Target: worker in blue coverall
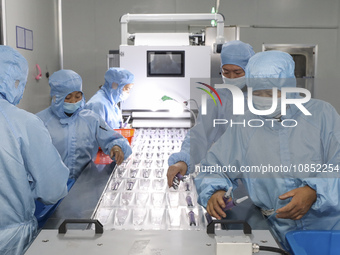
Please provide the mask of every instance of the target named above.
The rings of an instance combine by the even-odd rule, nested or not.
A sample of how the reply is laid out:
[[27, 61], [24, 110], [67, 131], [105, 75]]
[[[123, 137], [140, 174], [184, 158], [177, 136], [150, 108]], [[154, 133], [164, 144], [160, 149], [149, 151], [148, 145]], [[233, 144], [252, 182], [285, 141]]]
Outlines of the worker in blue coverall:
[[93, 111], [102, 117], [112, 129], [117, 129], [121, 128], [123, 122], [121, 109], [119, 108], [118, 103], [123, 101], [127, 99], [131, 90], [133, 86], [134, 79], [134, 75], [126, 69], [122, 68], [111, 68], [105, 72], [105, 83], [87, 103], [85, 108], [89, 109]]
[[[207, 115], [202, 115], [200, 112], [197, 119], [197, 124], [189, 130], [182, 144], [180, 152], [172, 154], [169, 158], [168, 161], [169, 168], [167, 173], [168, 185], [171, 186], [175, 175], [179, 173], [183, 175], [186, 174], [193, 173], [195, 164], [198, 164], [205, 156], [208, 150], [215, 141], [224, 133], [228, 126], [229, 125], [219, 125], [215, 127], [213, 125], [213, 119], [230, 119], [232, 115], [232, 108], [233, 100], [230, 91], [227, 89], [217, 89], [217, 91], [220, 96], [222, 102], [222, 106], [219, 105], [215, 106], [213, 100], [209, 100], [207, 103], [207, 107], [209, 111]], [[224, 44], [221, 51], [221, 67], [222, 79], [224, 84], [231, 84], [241, 89], [246, 96], [245, 68], [248, 62], [249, 58], [255, 54], [252, 47], [248, 44], [238, 40], [234, 40]]]
[[52, 98], [51, 106], [38, 113], [37, 116], [42, 119], [44, 123], [51, 135], [53, 143], [57, 149], [66, 165], [70, 171], [70, 178], [77, 179], [81, 173], [90, 161], [95, 158], [99, 147], [100, 146], [104, 153], [115, 159], [118, 165], [132, 153], [132, 151], [127, 139], [117, 132], [111, 129], [99, 115], [88, 109], [83, 109], [85, 102], [85, 98], [82, 91], [82, 80], [79, 74], [71, 70], [59, 70], [51, 75], [49, 79], [49, 84], [51, 88], [50, 94]]
[[[245, 123], [230, 126], [217, 142], [213, 145], [207, 154], [206, 158], [201, 161], [200, 172], [195, 179], [196, 188], [199, 196], [198, 202], [206, 208], [208, 213], [218, 219], [228, 216], [222, 209], [226, 206], [222, 198], [229, 187], [237, 188], [237, 178], [241, 180], [246, 187], [250, 197], [254, 204], [259, 207], [268, 220], [277, 238], [286, 249], [288, 247], [285, 238], [286, 233], [293, 230], [327, 230], [340, 229], [340, 210], [339, 181], [336, 176], [339, 170], [340, 156], [340, 117], [334, 108], [329, 104], [323, 101], [314, 99], [306, 100], [297, 93], [289, 93], [284, 90], [296, 88], [296, 80], [294, 74], [294, 61], [288, 53], [277, 51], [269, 51], [255, 54], [250, 60], [246, 68], [246, 74], [249, 98], [252, 89], [252, 99], [254, 108], [237, 118], [234, 123]], [[285, 95], [289, 99], [295, 101], [302, 100], [303, 104], [291, 103], [281, 109], [281, 95]], [[257, 110], [265, 111], [271, 109], [266, 115], [251, 113]], [[275, 87], [277, 91], [278, 105], [272, 104], [272, 98], [276, 97]], [[249, 169], [262, 169], [262, 172], [253, 172]], [[323, 171], [316, 171], [317, 166], [322, 166]], [[221, 171], [215, 171], [219, 167], [225, 168]]]
[[8, 46], [0, 46], [0, 135], [1, 139], [0, 148], [0, 218], [0, 255], [21, 255], [26, 251], [37, 234], [37, 221], [34, 215], [35, 209], [35, 199], [47, 204], [54, 204], [67, 194], [67, 183], [69, 171], [62, 161], [58, 152], [53, 145], [48, 131], [40, 119], [34, 115], [16, 107], [23, 95], [28, 76], [28, 64], [25, 58], [17, 51]]

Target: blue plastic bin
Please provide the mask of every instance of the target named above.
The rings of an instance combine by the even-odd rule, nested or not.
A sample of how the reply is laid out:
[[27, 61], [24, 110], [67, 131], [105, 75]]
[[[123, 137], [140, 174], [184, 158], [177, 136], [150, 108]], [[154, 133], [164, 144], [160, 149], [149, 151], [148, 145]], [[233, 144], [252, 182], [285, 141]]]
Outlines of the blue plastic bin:
[[[36, 209], [34, 214], [37, 219], [39, 228], [43, 228], [42, 227], [55, 210], [62, 200], [61, 198], [56, 204], [50, 205], [46, 205], [41, 202], [37, 200], [35, 202]], [[75, 182], [75, 179], [69, 179], [67, 183], [68, 191], [69, 191]]]
[[286, 238], [289, 245], [294, 255], [340, 255], [340, 231], [321, 231], [314, 230], [316, 231], [292, 231], [286, 234]]

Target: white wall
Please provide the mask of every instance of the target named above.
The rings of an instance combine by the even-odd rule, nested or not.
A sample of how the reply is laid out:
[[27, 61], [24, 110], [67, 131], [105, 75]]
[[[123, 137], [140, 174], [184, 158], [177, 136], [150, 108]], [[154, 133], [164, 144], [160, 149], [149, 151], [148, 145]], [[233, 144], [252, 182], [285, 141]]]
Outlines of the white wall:
[[[241, 29], [241, 40], [250, 43], [256, 51], [262, 51], [262, 43], [284, 43], [319, 44], [316, 97], [331, 102], [340, 112], [340, 101], [338, 97], [340, 93], [339, 74], [340, 50], [339, 43], [340, 8], [338, 0], [241, 0], [237, 1], [225, 0], [220, 3], [219, 12], [225, 15], [225, 25], [240, 25], [245, 27]], [[83, 77], [85, 96], [89, 99], [103, 82], [106, 69], [106, 55], [110, 49], [119, 49], [120, 39], [120, 27], [119, 18], [125, 13], [189, 13], [210, 12], [211, 7], [215, 5], [215, 0], [208, 1], [204, 0], [148, 0], [144, 1], [130, 0], [73, 0], [71, 1], [63, 1], [64, 61], [64, 68], [73, 69]], [[171, 25], [167, 24], [162, 27], [156, 24], [136, 24], [130, 26], [132, 33], [136, 30], [142, 32], [152, 30], [178, 30], [183, 28], [179, 24]], [[249, 26], [309, 27], [300, 29], [254, 28]]]
[[[340, 71], [338, 65], [340, 61], [340, 48], [339, 44], [340, 36], [340, 5], [338, 0], [241, 0], [237, 1], [229, 0], [221, 1], [219, 12], [225, 15], [226, 25], [239, 25], [243, 26], [240, 39], [253, 45], [255, 51], [261, 51], [262, 43], [287, 43], [318, 44], [319, 49], [318, 53], [316, 97], [331, 102], [340, 112], [340, 101], [338, 97], [340, 90]], [[215, 0], [208, 1], [204, 0], [147, 0], [143, 1], [131, 0], [73, 0], [63, 2], [64, 60], [64, 68], [74, 70], [82, 76], [85, 96], [88, 100], [103, 82], [106, 69], [106, 55], [110, 49], [118, 49], [120, 44], [120, 27], [119, 18], [125, 13], [187, 13], [210, 12]], [[59, 69], [57, 23], [57, 0], [6, 0], [7, 44], [16, 48], [15, 26], [20, 26], [33, 30], [34, 38], [34, 51], [19, 50], [29, 62], [30, 72], [24, 98], [18, 106], [35, 113], [50, 105], [48, 79], [44, 76], [38, 83], [34, 78], [36, 71], [35, 67], [37, 63], [42, 67], [43, 75], [47, 70], [50, 74]], [[130, 26], [130, 32], [167, 31], [179, 31], [187, 27], [179, 23], [170, 24], [134, 24]], [[251, 26], [306, 27], [297, 29], [289, 28], [280, 29], [276, 28], [255, 28]]]
[[[58, 38], [57, 31], [57, 0], [7, 0], [5, 3], [7, 39], [7, 45], [16, 49], [16, 26], [20, 26], [33, 31], [33, 51], [21, 49], [17, 49], [27, 60], [29, 64], [29, 71], [28, 80], [23, 98], [18, 106], [31, 112], [35, 113], [47, 107], [50, 103], [48, 79], [46, 78], [45, 73], [48, 72], [51, 74], [59, 68]], [[34, 80], [37, 74], [36, 64], [40, 65], [43, 75], [40, 81]]]
[[[6, 18], [7, 44], [16, 49], [16, 30], [16, 26], [20, 26], [33, 31], [33, 51], [20, 49], [17, 49], [27, 60], [29, 65], [29, 72], [27, 84], [23, 98], [18, 106], [28, 111], [35, 113], [42, 110], [51, 104], [49, 95], [50, 89], [48, 84], [48, 80], [45, 76], [46, 72], [52, 73], [59, 69], [59, 56], [58, 45], [57, 22], [57, 0], [7, 0], [5, 4]], [[42, 70], [43, 77], [38, 81], [34, 80], [37, 73], [35, 64], [39, 64]]]

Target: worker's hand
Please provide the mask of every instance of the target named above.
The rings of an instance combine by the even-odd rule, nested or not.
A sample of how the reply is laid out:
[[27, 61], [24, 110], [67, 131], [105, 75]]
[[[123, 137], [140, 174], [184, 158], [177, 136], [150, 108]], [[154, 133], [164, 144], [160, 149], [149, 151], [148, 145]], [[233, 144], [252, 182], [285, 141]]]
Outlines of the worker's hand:
[[113, 146], [110, 152], [110, 158], [113, 158], [113, 156], [115, 160], [117, 165], [119, 165], [123, 162], [124, 158], [124, 154], [122, 150], [119, 146], [115, 145], [117, 146]]
[[276, 211], [277, 215], [275, 216], [278, 218], [297, 220], [301, 219], [308, 211], [312, 205], [316, 200], [317, 196], [315, 190], [311, 188], [308, 185], [306, 186], [294, 189], [278, 197], [282, 200], [292, 197], [292, 199], [290, 203]]
[[219, 220], [223, 219], [221, 217], [225, 218], [226, 217], [226, 213], [221, 209], [226, 207], [226, 203], [225, 205], [223, 198], [225, 193], [227, 193], [223, 190], [220, 190], [218, 191], [217, 191], [212, 195], [208, 201], [207, 206], [207, 212], [212, 216]]
[[186, 174], [187, 170], [187, 164], [185, 162], [181, 161], [169, 166], [167, 173], [168, 186], [170, 187], [172, 186], [174, 177], [179, 173], [184, 176]]

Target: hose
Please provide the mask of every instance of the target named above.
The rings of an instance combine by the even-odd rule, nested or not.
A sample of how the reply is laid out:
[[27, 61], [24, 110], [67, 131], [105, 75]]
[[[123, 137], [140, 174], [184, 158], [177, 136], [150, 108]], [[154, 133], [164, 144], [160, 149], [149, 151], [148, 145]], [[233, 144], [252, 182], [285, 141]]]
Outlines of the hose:
[[260, 250], [273, 252], [285, 255], [289, 255], [291, 254], [282, 249], [274, 247], [264, 246], [259, 246], [259, 248]]

